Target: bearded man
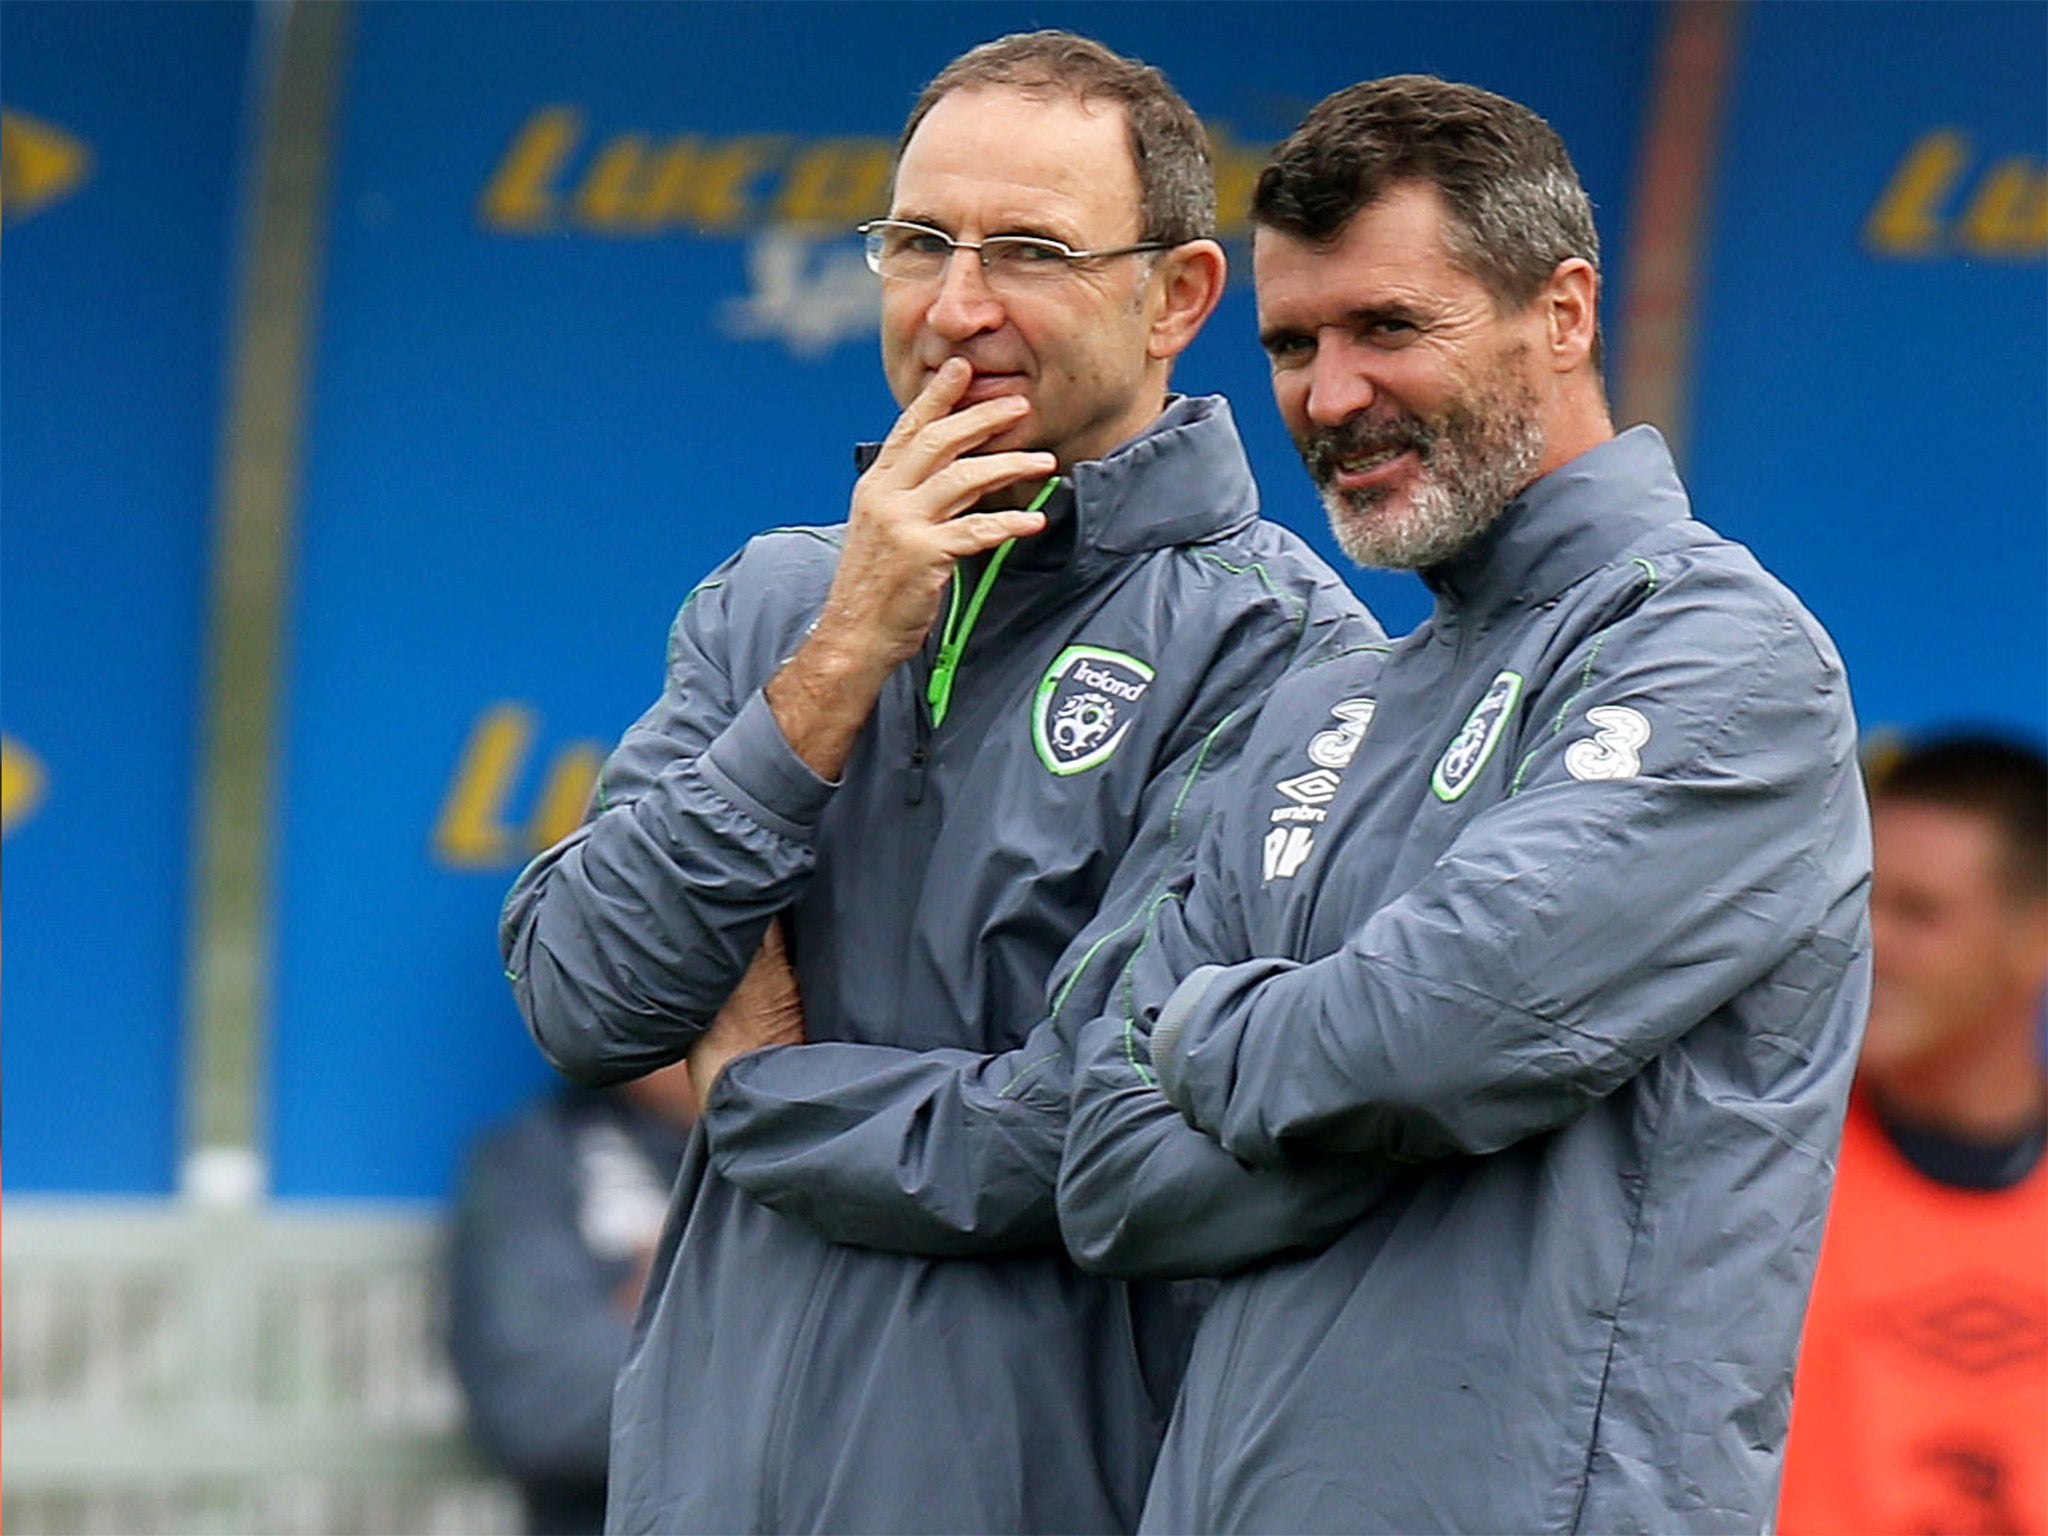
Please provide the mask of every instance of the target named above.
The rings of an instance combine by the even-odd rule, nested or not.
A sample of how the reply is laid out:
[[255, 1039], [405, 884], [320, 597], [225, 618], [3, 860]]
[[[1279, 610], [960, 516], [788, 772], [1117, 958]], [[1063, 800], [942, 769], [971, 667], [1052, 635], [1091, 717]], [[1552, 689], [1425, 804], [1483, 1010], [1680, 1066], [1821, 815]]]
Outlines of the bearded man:
[[1666, 446], [1649, 426], [1615, 434], [1599, 377], [1598, 246], [1588, 201], [1556, 132], [1528, 108], [1465, 85], [1398, 76], [1334, 94], [1275, 153], [1255, 196], [1257, 309], [1278, 403], [1346, 549], [1363, 563], [1417, 569], [1437, 599], [1432, 618], [1401, 642], [1366, 647], [1283, 682], [1254, 725], [1233, 782], [1103, 1015], [1080, 1027], [1059, 1214], [1082, 1264], [1122, 1275], [1225, 1277], [1200, 1330], [1141, 1521], [1151, 1531], [1762, 1531], [1772, 1518], [1796, 1353], [1868, 991], [1869, 842], [1846, 678], [1822, 628], [1746, 551], [1694, 520]]

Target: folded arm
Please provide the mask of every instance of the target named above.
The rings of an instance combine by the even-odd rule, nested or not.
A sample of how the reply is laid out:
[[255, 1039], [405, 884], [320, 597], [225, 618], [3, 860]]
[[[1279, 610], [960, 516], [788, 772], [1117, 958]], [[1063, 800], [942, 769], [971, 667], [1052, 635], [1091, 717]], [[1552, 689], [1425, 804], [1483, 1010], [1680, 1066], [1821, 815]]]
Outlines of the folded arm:
[[866, 1043], [822, 1042], [752, 1053], [732, 1059], [708, 1098], [705, 1123], [712, 1159], [719, 1172], [764, 1203], [836, 1241], [902, 1252], [942, 1256], [999, 1252], [1058, 1243], [1054, 1194], [1070, 1091], [1070, 1062], [1058, 1022], [1096, 1012], [1142, 931], [1143, 912], [1166, 866], [1200, 819], [1206, 774], [1229, 749], [1211, 739], [1196, 744], [1152, 785], [1138, 839], [1125, 855], [1097, 916], [1067, 948], [1055, 971], [1046, 1013], [1018, 1048], [991, 1054], [955, 1049], [913, 1050]]
[[1072, 1038], [1082, 1022], [1105, 1010], [1111, 987], [1144, 935], [1146, 917], [1195, 838], [1249, 733], [1252, 710], [1286, 668], [1378, 636], [1377, 628], [1345, 595], [1320, 593], [1305, 607], [1278, 600], [1238, 604], [1234, 624], [1205, 638], [1216, 648], [1169, 753], [1149, 775], [1132, 835], [1092, 919], [1067, 947], [1052, 970], [1041, 1016], [1018, 1047], [988, 1055], [964, 1050], [915, 1051], [874, 1044], [818, 1043], [735, 1059], [711, 1097], [705, 1121], [711, 1155], [720, 1172], [764, 1203], [837, 1241], [927, 1255], [986, 1254], [1059, 1244], [1057, 1181], [1072, 1090]]
[[[1682, 614], [1633, 660], [1565, 677], [1530, 716], [1541, 723], [1508, 797], [1474, 817], [1420, 883], [1360, 921], [1338, 950], [1304, 965], [1236, 964], [1191, 973], [1163, 1007], [1154, 1043], [1163, 1091], [1192, 1124], [1250, 1165], [1282, 1168], [1300, 1157], [1334, 1154], [1406, 1161], [1489, 1152], [1571, 1121], [1803, 944], [1846, 950], [1844, 908], [1856, 898], [1867, 862], [1850, 715], [1840, 676], [1790, 616], [1762, 635]], [[1796, 1058], [1812, 1041], [1759, 1042]]]
[[[791, 900], [814, 866], [817, 821], [888, 677], [922, 642], [955, 561], [1044, 525], [1038, 513], [967, 511], [983, 494], [1053, 470], [1051, 454], [975, 452], [1023, 413], [1012, 397], [956, 408], [971, 372], [958, 362], [939, 371], [897, 420], [878, 457], [857, 482], [842, 538], [823, 545], [799, 529], [755, 541], [691, 595], [672, 630], [666, 691], [606, 763], [592, 818], [522, 874], [506, 904], [500, 939], [517, 998], [544, 1053], [567, 1075], [590, 1084], [614, 1083], [682, 1058], [718, 1011], [756, 952], [769, 918]], [[791, 614], [804, 592], [824, 592], [818, 613]]]
[[[814, 867], [814, 830], [834, 787], [811, 771], [788, 746], [761, 691], [731, 676], [730, 587], [759, 582], [747, 563], [778, 558], [755, 543], [690, 595], [671, 632], [663, 697], [629, 730], [604, 766], [586, 822], [530, 865], [514, 884], [501, 919], [500, 940], [515, 996], [542, 1051], [567, 1076], [593, 1086], [619, 1082], [681, 1059], [718, 1010], [756, 952], [771, 916], [790, 901]], [[829, 561], [831, 547], [822, 545], [798, 557]], [[775, 541], [810, 539], [790, 532]]]
[[[1074, 1258], [1086, 1268], [1128, 1276], [1182, 1277], [1226, 1274], [1286, 1253], [1319, 1248], [1356, 1219], [1373, 1201], [1381, 1176], [1370, 1164], [1348, 1159], [1303, 1160], [1291, 1167], [1252, 1168], [1193, 1126], [1159, 1090], [1150, 1037], [1160, 1008], [1184, 975], [1218, 959], [1241, 959], [1249, 950], [1229, 871], [1216, 855], [1231, 842], [1227, 810], [1217, 821], [1222, 834], [1206, 839], [1148, 911], [1144, 936], [1102, 1012], [1080, 1022], [1070, 1035], [1074, 1060], [1070, 1117], [1058, 1180], [1057, 1208], [1065, 1241]], [[1247, 974], [1273, 970], [1285, 962], [1247, 961]]]

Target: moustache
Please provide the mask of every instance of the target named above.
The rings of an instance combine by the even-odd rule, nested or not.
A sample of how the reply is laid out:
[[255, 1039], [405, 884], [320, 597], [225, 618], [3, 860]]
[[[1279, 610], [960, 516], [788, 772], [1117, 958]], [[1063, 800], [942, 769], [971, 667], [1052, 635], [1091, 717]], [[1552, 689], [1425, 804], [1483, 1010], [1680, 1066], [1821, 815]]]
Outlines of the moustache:
[[1310, 474], [1319, 481], [1327, 480], [1340, 460], [1382, 453], [1395, 453], [1412, 450], [1426, 462], [1432, 452], [1438, 434], [1416, 417], [1404, 415], [1377, 417], [1363, 411], [1334, 426], [1320, 430], [1299, 442], [1299, 451]]

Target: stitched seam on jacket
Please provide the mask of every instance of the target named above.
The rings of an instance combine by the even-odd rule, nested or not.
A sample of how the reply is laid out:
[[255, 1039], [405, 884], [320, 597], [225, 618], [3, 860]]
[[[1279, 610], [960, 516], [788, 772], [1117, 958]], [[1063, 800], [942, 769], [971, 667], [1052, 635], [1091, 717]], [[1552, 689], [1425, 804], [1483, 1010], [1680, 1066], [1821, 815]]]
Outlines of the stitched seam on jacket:
[[1275, 583], [1263, 563], [1254, 560], [1242, 565], [1236, 564], [1211, 551], [1197, 548], [1193, 552], [1196, 557], [1214, 565], [1232, 575], [1254, 574], [1269, 594], [1288, 606], [1297, 622], [1305, 621], [1309, 611], [1307, 602], [1286, 592]]
[[1510, 798], [1520, 792], [1527, 772], [1539, 752], [1563, 730], [1573, 705], [1591, 686], [1594, 669], [1607, 637], [1605, 631], [1594, 640], [1592, 647], [1581, 668], [1577, 684], [1569, 696], [1561, 702], [1547, 731], [1539, 742], [1526, 753], [1516, 770], [1507, 791]]
[[1617, 1288], [1613, 1315], [1609, 1320], [1609, 1338], [1603, 1355], [1599, 1386], [1595, 1393], [1586, 1436], [1586, 1452], [1568, 1529], [1575, 1533], [1581, 1530], [1587, 1501], [1591, 1490], [1593, 1462], [1597, 1453], [1600, 1426], [1619, 1342], [1622, 1315], [1630, 1290], [1630, 1284], [1641, 1245], [1648, 1192], [1649, 1175], [1647, 1165], [1636, 1182], [1628, 1253]]
[[1142, 1083], [1149, 1087], [1158, 1087], [1157, 1074], [1138, 1059], [1136, 1048], [1135, 1012], [1132, 973], [1138, 960], [1152, 940], [1153, 920], [1158, 909], [1172, 899], [1169, 893], [1159, 892], [1145, 909], [1146, 935], [1134, 952], [1120, 980], [1121, 1009], [1123, 1020], [1122, 1033], [1126, 1062]]
[[[1215, 725], [1204, 739], [1184, 779], [1169, 816], [1168, 835], [1169, 846], [1180, 842], [1180, 813], [1196, 778], [1206, 765], [1215, 740], [1240, 712], [1233, 710]], [[1141, 905], [1141, 910], [1098, 939], [1090, 947], [1054, 997], [1050, 1011], [1055, 1017], [1059, 1014], [1072, 990], [1104, 945], [1124, 932], [1141, 917], [1149, 918], [1149, 908]], [[1167, 861], [1162, 859], [1162, 867], [1147, 895], [1148, 902], [1167, 876]]]
[[[1582, 669], [1578, 686], [1560, 706], [1545, 739], [1527, 753], [1517, 768], [1508, 790], [1510, 797], [1520, 792], [1527, 772], [1536, 755], [1549, 740], [1553, 740], [1562, 730], [1572, 706], [1591, 684], [1593, 668], [1608, 636], [1604, 630], [1596, 639]], [[1659, 582], [1655, 568], [1647, 559], [1636, 557], [1630, 562], [1642, 568], [1649, 583], [1640, 600], [1645, 600], [1655, 593]]]
[[1058, 1058], [1059, 1052], [1052, 1052], [1035, 1059], [1020, 1068], [1009, 1084], [1004, 1087], [997, 1095], [998, 1099], [1009, 1098], [1025, 1085], [1030, 1077], [1046, 1064]]

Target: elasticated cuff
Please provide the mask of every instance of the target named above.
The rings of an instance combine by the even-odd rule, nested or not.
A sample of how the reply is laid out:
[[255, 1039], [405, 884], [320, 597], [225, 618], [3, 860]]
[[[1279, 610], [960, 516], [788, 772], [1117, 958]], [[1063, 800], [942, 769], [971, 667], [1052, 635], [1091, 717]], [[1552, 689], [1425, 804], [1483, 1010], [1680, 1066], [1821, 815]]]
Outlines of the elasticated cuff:
[[808, 844], [813, 840], [820, 817], [839, 783], [820, 778], [790, 747], [762, 691], [757, 690], [696, 762], [705, 781], [766, 828], [794, 842]]
[[1149, 1039], [1153, 1063], [1161, 1091], [1168, 1100], [1181, 1108], [1179, 1047], [1185, 1024], [1224, 968], [1219, 965], [1205, 965], [1194, 970], [1177, 985], [1161, 1009]]

